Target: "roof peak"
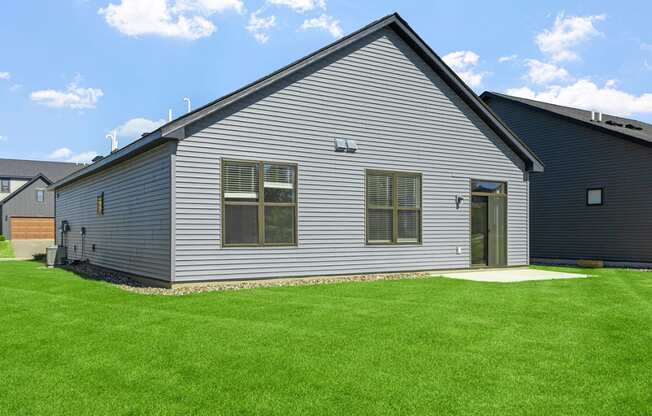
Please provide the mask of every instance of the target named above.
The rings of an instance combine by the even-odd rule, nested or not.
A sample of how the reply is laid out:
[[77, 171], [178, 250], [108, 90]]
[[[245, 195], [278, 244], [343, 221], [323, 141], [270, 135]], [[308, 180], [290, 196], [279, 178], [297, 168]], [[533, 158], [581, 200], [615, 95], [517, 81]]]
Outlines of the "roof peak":
[[163, 125], [126, 146], [77, 172], [76, 172], [53, 184], [54, 189], [112, 165], [154, 146], [159, 145], [167, 141], [180, 140], [186, 137], [186, 127], [263, 89], [353, 44], [386, 28], [393, 30], [411, 47], [474, 112], [522, 159], [529, 170], [543, 171], [543, 164], [531, 150], [511, 131], [443, 61], [419, 36], [398, 13], [392, 13], [367, 25], [259, 79], [177, 118]]

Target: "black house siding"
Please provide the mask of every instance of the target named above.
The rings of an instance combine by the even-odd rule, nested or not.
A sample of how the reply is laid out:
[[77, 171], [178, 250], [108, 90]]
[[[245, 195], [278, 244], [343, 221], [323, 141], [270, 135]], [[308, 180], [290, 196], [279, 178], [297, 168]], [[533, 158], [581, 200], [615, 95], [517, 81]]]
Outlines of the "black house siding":
[[[630, 262], [652, 262], [652, 147], [635, 143], [544, 111], [498, 97], [488, 98], [488, 104], [533, 150], [542, 160], [546, 168], [544, 173], [531, 175], [530, 217], [531, 231], [531, 257], [555, 259], [597, 259]], [[604, 188], [604, 206], [586, 206], [586, 192], [587, 188]]]

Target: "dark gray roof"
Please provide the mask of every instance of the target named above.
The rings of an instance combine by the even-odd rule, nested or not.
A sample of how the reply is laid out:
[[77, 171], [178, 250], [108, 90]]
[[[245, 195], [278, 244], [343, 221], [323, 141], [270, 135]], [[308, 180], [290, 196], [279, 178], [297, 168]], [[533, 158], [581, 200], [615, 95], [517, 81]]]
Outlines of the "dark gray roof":
[[517, 137], [447, 65], [443, 61], [416, 33], [398, 13], [394, 13], [378, 20], [258, 80], [169, 122], [114, 153], [76, 173], [52, 185], [54, 189], [110, 166], [165, 141], [184, 139], [186, 126], [218, 111], [272, 84], [277, 82], [363, 38], [373, 34], [389, 26], [428, 63], [431, 67], [488, 126], [525, 162], [528, 169], [536, 171], [543, 171], [543, 164], [529, 147]]
[[26, 179], [31, 179], [37, 175], [42, 174], [53, 182], [57, 181], [70, 174], [80, 169], [85, 166], [84, 164], [44, 161], [25, 160], [15, 159], [0, 159], [0, 177], [4, 177]]
[[[496, 97], [519, 103], [524, 104], [537, 109], [546, 111], [565, 118], [583, 123], [602, 130], [639, 141], [648, 144], [652, 144], [652, 125], [644, 122], [603, 113], [602, 118], [602, 122], [595, 121], [591, 121], [591, 111], [548, 103], [494, 92], [484, 92], [481, 97], [486, 100]], [[636, 128], [627, 128], [631, 126]]]

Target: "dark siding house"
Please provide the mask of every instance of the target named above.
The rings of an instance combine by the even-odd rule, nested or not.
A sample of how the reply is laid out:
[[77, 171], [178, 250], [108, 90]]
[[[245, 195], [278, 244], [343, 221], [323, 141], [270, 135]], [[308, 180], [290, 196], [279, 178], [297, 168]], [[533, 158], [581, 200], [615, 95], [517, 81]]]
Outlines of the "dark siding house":
[[31, 239], [54, 240], [54, 196], [51, 192], [47, 192], [47, 187], [53, 182], [61, 179], [84, 166], [84, 164], [43, 161], [38, 161], [11, 159], [0, 159], [0, 234], [9, 239]]
[[483, 93], [482, 98], [507, 125], [540, 156], [546, 168], [545, 173], [531, 176], [531, 255], [534, 261], [574, 261], [580, 259], [602, 260], [614, 264], [652, 264], [652, 183], [652, 125], [635, 120], [494, 93]]
[[57, 238], [69, 258], [172, 283], [232, 279], [246, 279], [519, 265], [528, 265], [528, 173], [543, 170], [539, 160], [440, 59], [398, 15], [390, 15], [254, 83], [168, 123], [126, 147], [52, 185], [56, 192]]

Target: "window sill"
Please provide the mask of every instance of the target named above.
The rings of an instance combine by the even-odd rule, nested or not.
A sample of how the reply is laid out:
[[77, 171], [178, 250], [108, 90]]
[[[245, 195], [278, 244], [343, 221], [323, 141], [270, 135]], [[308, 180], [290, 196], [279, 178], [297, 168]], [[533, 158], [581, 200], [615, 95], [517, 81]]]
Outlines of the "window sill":
[[387, 243], [381, 242], [366, 242], [365, 245], [368, 246], [419, 246], [423, 245], [421, 241], [417, 242], [385, 242]]
[[297, 248], [299, 244], [222, 244], [220, 248], [227, 249], [238, 249], [247, 248], [251, 249], [254, 248], [258, 249], [267, 248]]

